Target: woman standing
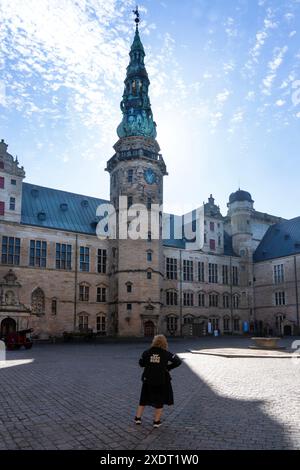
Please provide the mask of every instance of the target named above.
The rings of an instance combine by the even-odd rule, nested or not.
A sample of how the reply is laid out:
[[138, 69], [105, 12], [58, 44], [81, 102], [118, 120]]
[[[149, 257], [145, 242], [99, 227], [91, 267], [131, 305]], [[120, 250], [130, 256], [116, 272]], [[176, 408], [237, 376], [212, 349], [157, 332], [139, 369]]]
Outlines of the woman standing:
[[151, 406], [155, 408], [153, 427], [158, 428], [161, 424], [161, 417], [164, 405], [174, 405], [173, 393], [169, 371], [179, 366], [182, 362], [178, 356], [173, 354], [168, 351], [168, 344], [165, 335], [157, 335], [154, 338], [150, 349], [144, 351], [139, 361], [139, 365], [145, 368], [141, 378], [143, 382], [140, 400], [135, 419], [135, 424], [140, 425], [145, 406]]

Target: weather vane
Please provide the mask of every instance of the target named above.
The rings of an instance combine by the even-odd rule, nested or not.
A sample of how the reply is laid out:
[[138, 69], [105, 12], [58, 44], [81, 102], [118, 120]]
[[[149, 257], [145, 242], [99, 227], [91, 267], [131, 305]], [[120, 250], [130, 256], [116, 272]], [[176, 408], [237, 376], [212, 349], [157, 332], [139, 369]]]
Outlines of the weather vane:
[[136, 9], [132, 11], [136, 16], [135, 21], [137, 29], [138, 27], [138, 25], [140, 21], [140, 14], [138, 8], [138, 6], [136, 6]]

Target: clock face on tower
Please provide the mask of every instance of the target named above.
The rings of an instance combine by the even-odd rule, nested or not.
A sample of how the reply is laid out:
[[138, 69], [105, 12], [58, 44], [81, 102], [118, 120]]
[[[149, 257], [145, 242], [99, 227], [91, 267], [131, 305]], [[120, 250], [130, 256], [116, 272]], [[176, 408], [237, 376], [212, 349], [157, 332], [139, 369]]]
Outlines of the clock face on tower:
[[151, 185], [155, 183], [156, 181], [156, 175], [154, 171], [150, 168], [149, 168], [144, 171], [144, 178], [147, 183]]

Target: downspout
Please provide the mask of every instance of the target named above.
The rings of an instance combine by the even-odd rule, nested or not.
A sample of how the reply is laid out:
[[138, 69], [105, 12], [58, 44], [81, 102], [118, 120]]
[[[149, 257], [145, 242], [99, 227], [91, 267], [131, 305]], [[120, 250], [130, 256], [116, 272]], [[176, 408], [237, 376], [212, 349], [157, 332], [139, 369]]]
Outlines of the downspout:
[[74, 316], [73, 323], [74, 331], [76, 330], [76, 326], [77, 308], [77, 293], [78, 273], [78, 236], [76, 233], [75, 244], [75, 267], [74, 286]]
[[230, 304], [231, 322], [231, 335], [233, 335], [233, 293], [232, 276], [232, 258], [230, 255]]
[[180, 310], [180, 335], [182, 338], [183, 334], [182, 315], [182, 250], [180, 250], [180, 254], [179, 273], [179, 292], [180, 304], [179, 302]]
[[294, 257], [294, 262], [295, 280], [295, 284], [296, 302], [296, 306], [297, 324], [297, 334], [299, 334], [299, 298], [298, 285], [297, 266], [297, 259], [295, 255]]

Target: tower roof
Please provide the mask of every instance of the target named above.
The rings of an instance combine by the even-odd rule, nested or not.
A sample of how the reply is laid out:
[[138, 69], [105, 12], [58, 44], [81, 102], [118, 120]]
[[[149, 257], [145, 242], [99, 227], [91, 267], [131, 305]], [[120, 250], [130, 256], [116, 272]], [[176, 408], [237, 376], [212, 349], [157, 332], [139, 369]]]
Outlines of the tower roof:
[[144, 62], [145, 54], [144, 48], [140, 37], [138, 25], [140, 22], [138, 8], [134, 12], [136, 16], [136, 27], [134, 39], [129, 53], [130, 59], [126, 75], [124, 92], [120, 106], [123, 116], [122, 121], [117, 129], [117, 133], [120, 138], [132, 136], [141, 136], [155, 139], [157, 134], [156, 131], [156, 124], [153, 120], [153, 116], [149, 97], [148, 90], [150, 83]]
[[231, 204], [238, 201], [238, 202], [247, 201], [252, 203], [254, 202], [250, 193], [246, 191], [239, 189], [239, 190], [231, 194], [229, 198], [229, 204]]

